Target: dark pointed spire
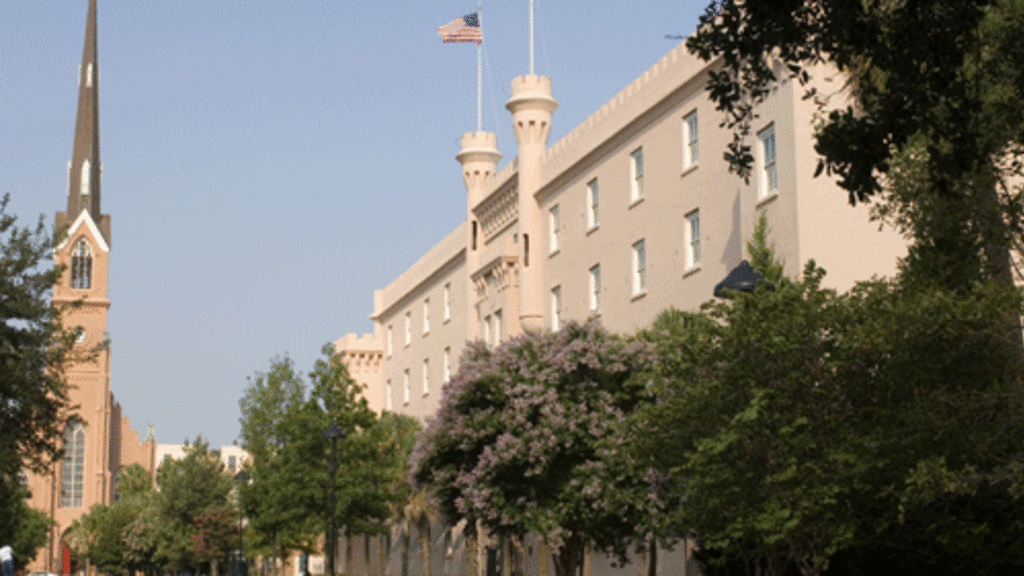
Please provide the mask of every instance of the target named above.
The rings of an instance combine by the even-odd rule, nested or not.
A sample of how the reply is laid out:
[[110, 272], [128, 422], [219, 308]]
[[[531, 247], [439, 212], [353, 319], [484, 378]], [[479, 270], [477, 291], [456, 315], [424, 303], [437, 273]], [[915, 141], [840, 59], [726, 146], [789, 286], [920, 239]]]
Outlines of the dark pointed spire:
[[[88, 210], [93, 220], [98, 224], [103, 220], [101, 213], [100, 179], [99, 130], [97, 36], [97, 17], [96, 0], [89, 0], [83, 55], [79, 75], [79, 91], [74, 142], [69, 178], [68, 203], [67, 218], [72, 222], [84, 210]], [[105, 230], [104, 235], [109, 237], [109, 232]]]

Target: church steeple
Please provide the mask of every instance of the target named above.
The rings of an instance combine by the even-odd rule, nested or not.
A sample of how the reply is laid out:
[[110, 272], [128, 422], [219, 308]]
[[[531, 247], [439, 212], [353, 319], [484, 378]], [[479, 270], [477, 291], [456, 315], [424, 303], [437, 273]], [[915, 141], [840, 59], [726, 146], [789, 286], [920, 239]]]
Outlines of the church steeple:
[[110, 239], [109, 218], [101, 214], [101, 167], [99, 149], [98, 64], [96, 0], [89, 0], [83, 55], [79, 73], [79, 91], [74, 142], [69, 175], [68, 203], [66, 217], [68, 223], [75, 220], [83, 210], [87, 210], [109, 244]]

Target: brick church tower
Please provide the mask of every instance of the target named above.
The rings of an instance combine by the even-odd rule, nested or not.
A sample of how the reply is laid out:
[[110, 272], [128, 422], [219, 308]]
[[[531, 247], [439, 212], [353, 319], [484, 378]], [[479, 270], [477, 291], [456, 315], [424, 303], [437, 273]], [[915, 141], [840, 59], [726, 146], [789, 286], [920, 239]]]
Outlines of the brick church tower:
[[[46, 550], [39, 552], [27, 570], [65, 574], [72, 570], [71, 551], [65, 548], [63, 541], [70, 524], [96, 504], [108, 504], [115, 498], [116, 476], [122, 466], [136, 462], [153, 473], [155, 461], [155, 439], [148, 437], [141, 443], [110, 391], [110, 350], [103, 347], [93, 361], [74, 363], [67, 371], [70, 398], [77, 411], [66, 426], [64, 440], [65, 455], [49, 476], [30, 476], [31, 506], [47, 513], [54, 521]], [[56, 214], [56, 228], [67, 230], [67, 238], [55, 249], [55, 261], [66, 269], [53, 290], [53, 304], [58, 305], [81, 300], [81, 305], [64, 313], [65, 326], [84, 328], [77, 344], [91, 348], [103, 343], [107, 336], [107, 315], [110, 303], [107, 297], [111, 226], [110, 216], [101, 212], [101, 166], [99, 151], [97, 16], [96, 0], [89, 0], [84, 49], [79, 75], [79, 95], [66, 210]]]

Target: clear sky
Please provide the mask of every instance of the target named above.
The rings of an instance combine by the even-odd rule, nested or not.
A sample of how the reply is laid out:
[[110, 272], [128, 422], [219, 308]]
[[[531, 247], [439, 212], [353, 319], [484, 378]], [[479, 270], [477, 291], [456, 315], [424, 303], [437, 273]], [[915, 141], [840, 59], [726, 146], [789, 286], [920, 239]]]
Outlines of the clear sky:
[[[214, 445], [229, 444], [238, 436], [238, 401], [252, 373], [267, 368], [272, 357], [287, 353], [304, 373], [310, 371], [322, 345], [349, 332], [371, 332], [372, 290], [383, 288], [465, 218], [465, 193], [456, 157], [461, 133], [476, 129], [476, 48], [472, 44], [443, 45], [435, 28], [476, 9], [474, 0], [315, 1], [311, 0], [98, 0], [99, 75], [103, 211], [112, 217], [109, 332], [112, 342], [112, 390], [139, 432], [154, 422], [160, 443], [176, 443], [201, 433]], [[26, 226], [65, 208], [87, 0], [0, 0], [0, 194], [11, 193], [9, 209]], [[557, 101], [550, 143], [556, 142], [681, 42], [665, 36], [689, 35], [708, 0], [535, 0], [535, 71], [551, 77]], [[507, 102], [512, 77], [529, 72], [528, 0], [485, 0], [482, 13], [484, 40], [483, 129], [497, 133], [503, 167], [517, 152]]]

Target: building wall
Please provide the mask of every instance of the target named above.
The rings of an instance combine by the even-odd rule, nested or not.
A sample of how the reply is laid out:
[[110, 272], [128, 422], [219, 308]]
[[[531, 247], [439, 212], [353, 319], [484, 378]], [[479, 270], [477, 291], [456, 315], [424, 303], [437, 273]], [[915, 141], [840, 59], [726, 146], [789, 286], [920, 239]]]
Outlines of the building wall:
[[[788, 275], [798, 276], [810, 257], [828, 270], [824, 285], [845, 291], [857, 280], [894, 273], [906, 244], [893, 230], [879, 230], [864, 207], [850, 208], [846, 195], [829, 176], [814, 177], [818, 158], [812, 147], [816, 102], [803, 99], [804, 87], [786, 81], [773, 90], [761, 106], [748, 141], [755, 156], [754, 172], [748, 182], [731, 173], [722, 155], [732, 138], [705, 92], [708, 65], [689, 55], [682, 43], [579, 126], [549, 148], [546, 141], [556, 105], [547, 79], [529, 75], [514, 79], [510, 104], [520, 153], [499, 172], [494, 136], [483, 132], [464, 134], [458, 156], [467, 190], [467, 220], [382, 291], [374, 293], [375, 340], [383, 353], [378, 390], [368, 388], [367, 397], [382, 398], [385, 408], [424, 420], [436, 411], [440, 398], [437, 360], [450, 348], [453, 374], [466, 341], [485, 340], [489, 346], [538, 328], [530, 318], [539, 294], [542, 330], [552, 329], [555, 311], [552, 288], [560, 290], [559, 321], [599, 317], [606, 330], [625, 334], [645, 327], [669, 306], [691, 311], [712, 298], [713, 287], [747, 256], [746, 245], [761, 214], [767, 215], [772, 241]], [[376, 542], [390, 573], [417, 573], [418, 529], [405, 527], [388, 547]], [[688, 573], [693, 569], [689, 548], [682, 542], [675, 551], [660, 553], [659, 573]], [[587, 558], [587, 575], [626, 574], [645, 570], [643, 557], [626, 569], [614, 568], [608, 559], [594, 553]], [[768, 191], [761, 135], [769, 127], [774, 133], [776, 188]], [[832, 106], [845, 106], [838, 77], [821, 67], [816, 81], [822, 94], [833, 94]], [[642, 292], [634, 290], [634, 245], [644, 241], [646, 283]], [[435, 329], [444, 285], [452, 286], [452, 323]], [[691, 265], [689, 215], [699, 211], [700, 264]], [[640, 148], [643, 156], [643, 197], [633, 198], [632, 154]], [[698, 159], [688, 163], [686, 118], [696, 112]], [[597, 225], [590, 222], [588, 184], [597, 179], [599, 210]], [[591, 273], [600, 265], [599, 311], [592, 309]], [[431, 390], [422, 394], [422, 359], [429, 358]], [[467, 569], [468, 556], [462, 551], [445, 573]], [[338, 353], [365, 348], [365, 343], [338, 340]], [[423, 300], [431, 301], [431, 330], [423, 331]], [[545, 571], [528, 546], [529, 573]], [[557, 207], [557, 247], [552, 243], [551, 210]], [[403, 401], [406, 369], [411, 387], [409, 402]], [[405, 315], [410, 317], [411, 342], [405, 342]], [[387, 382], [391, 382], [393, 400], [387, 405]], [[365, 568], [379, 564], [372, 558], [363, 562]], [[445, 548], [432, 553], [445, 557]]]

